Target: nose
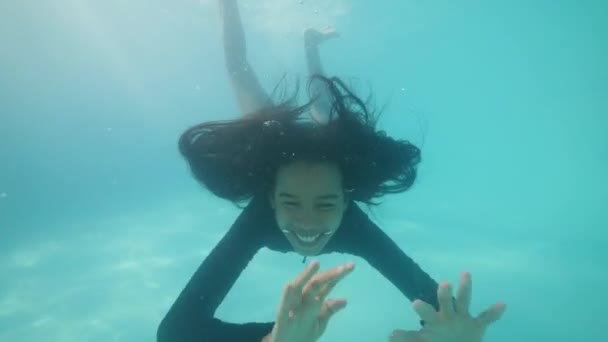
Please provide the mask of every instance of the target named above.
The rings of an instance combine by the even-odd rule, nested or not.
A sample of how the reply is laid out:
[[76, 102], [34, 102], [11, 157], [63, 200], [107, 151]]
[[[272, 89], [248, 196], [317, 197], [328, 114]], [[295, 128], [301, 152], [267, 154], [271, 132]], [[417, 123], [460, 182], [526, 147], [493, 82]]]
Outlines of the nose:
[[307, 231], [311, 231], [318, 230], [320, 226], [319, 218], [317, 214], [309, 210], [303, 210], [296, 218], [295, 222], [299, 230]]

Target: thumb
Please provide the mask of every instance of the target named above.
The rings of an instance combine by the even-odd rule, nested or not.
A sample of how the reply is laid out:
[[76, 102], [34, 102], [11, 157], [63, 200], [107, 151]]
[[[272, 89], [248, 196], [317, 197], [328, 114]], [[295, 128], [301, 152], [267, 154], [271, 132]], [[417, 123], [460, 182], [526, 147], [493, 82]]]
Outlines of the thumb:
[[503, 302], [499, 302], [478, 315], [477, 319], [485, 326], [486, 326], [500, 319], [506, 310], [506, 306]]

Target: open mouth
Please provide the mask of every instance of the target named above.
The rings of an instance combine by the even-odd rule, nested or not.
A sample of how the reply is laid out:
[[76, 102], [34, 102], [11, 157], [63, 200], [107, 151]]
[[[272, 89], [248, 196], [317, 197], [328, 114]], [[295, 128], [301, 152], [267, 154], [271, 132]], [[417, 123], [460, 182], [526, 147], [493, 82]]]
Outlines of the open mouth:
[[288, 233], [296, 237], [298, 241], [301, 244], [305, 246], [310, 246], [316, 244], [322, 237], [327, 236], [331, 234], [331, 232], [327, 232], [319, 233], [312, 235], [304, 235], [288, 230], [283, 230], [284, 233]]
[[303, 236], [299, 234], [295, 233], [294, 235], [302, 242], [307, 243], [312, 243], [316, 242], [321, 235], [322, 234], [318, 234], [311, 236]]

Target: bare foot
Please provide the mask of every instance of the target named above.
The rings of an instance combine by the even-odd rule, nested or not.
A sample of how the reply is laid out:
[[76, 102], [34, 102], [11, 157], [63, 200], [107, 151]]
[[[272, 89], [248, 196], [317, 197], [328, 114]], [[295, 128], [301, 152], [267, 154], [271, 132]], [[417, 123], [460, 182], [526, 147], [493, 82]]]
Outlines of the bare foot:
[[328, 26], [321, 29], [308, 28], [310, 29], [305, 30], [304, 35], [305, 41], [307, 46], [317, 46], [326, 40], [335, 37], [339, 37], [339, 35], [333, 27]]

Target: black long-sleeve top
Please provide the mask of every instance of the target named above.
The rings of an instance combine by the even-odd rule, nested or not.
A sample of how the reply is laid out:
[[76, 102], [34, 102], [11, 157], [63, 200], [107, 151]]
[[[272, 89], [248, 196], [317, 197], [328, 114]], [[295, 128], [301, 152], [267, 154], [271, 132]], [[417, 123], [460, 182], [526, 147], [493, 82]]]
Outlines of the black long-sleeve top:
[[[237, 324], [222, 321], [214, 317], [215, 312], [243, 270], [262, 247], [285, 253], [294, 250], [278, 227], [271, 207], [267, 198], [254, 198], [242, 212], [227, 233], [204, 260], [172, 306], [160, 324], [157, 334], [157, 342], [229, 342], [233, 341], [258, 342], [272, 330], [274, 322]], [[364, 259], [390, 281], [410, 300], [420, 299], [438, 308], [437, 295], [438, 284], [395, 244], [353, 201], [346, 210], [340, 227], [324, 248], [323, 253], [339, 252], [358, 256]]]

